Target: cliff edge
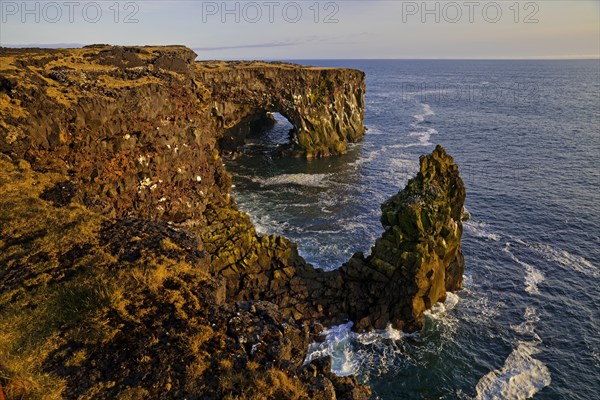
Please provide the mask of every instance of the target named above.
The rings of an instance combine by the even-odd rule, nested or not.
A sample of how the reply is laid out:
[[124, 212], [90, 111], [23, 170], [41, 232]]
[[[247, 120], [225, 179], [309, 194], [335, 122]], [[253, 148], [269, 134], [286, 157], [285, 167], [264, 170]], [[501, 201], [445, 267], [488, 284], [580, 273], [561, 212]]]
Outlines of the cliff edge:
[[287, 155], [310, 157], [342, 154], [347, 143], [362, 138], [364, 74], [355, 70], [314, 68], [278, 63], [195, 62], [196, 54], [184, 47], [122, 47], [96, 46], [70, 50], [0, 49], [0, 307], [0, 384], [8, 398], [268, 398], [365, 399], [371, 392], [353, 378], [331, 375], [328, 359], [302, 365], [310, 341], [317, 340], [322, 326], [353, 320], [357, 330], [381, 328], [389, 322], [404, 330], [419, 330], [423, 311], [460, 287], [464, 262], [460, 248], [464, 187], [452, 158], [440, 147], [421, 159], [421, 172], [406, 188], [383, 205], [382, 222], [386, 230], [367, 259], [359, 253], [337, 271], [326, 272], [313, 268], [299, 256], [295, 244], [278, 236], [258, 236], [247, 215], [239, 211], [230, 193], [231, 179], [221, 162], [221, 152], [229, 150], [252, 124], [262, 119], [267, 112], [279, 111], [295, 125]]

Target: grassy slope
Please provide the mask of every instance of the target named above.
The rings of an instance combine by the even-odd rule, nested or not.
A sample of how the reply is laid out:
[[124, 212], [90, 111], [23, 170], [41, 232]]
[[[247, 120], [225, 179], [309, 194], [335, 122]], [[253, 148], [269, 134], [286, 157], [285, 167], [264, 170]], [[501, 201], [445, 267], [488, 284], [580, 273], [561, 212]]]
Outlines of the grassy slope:
[[[188, 262], [188, 252], [167, 237], [160, 239], [154, 248], [142, 237], [132, 237], [122, 248], [131, 248], [140, 241], [143, 249], [139, 258], [130, 262], [118, 258], [119, 252], [109, 250], [115, 243], [104, 244], [101, 233], [106, 219], [75, 203], [60, 207], [39, 197], [43, 192], [65, 178], [56, 174], [43, 174], [32, 171], [26, 162], [13, 163], [0, 159], [0, 273], [0, 382], [8, 399], [60, 399], [64, 397], [142, 399], [151, 396], [176, 396], [174, 391], [199, 394], [206, 393], [222, 398], [240, 399], [265, 398], [299, 398], [307, 396], [302, 383], [281, 370], [249, 361], [241, 372], [234, 364], [237, 353], [228, 348], [228, 338], [224, 329], [211, 323], [218, 320], [204, 307], [203, 286], [208, 280], [202, 259]], [[119, 364], [111, 357], [111, 349], [120, 349], [139, 353], [130, 369], [157, 371], [157, 375], [131, 383], [132, 373], [118, 371]], [[70, 386], [86, 387], [78, 392], [65, 392], [70, 380]], [[160, 342], [165, 329], [170, 341], [165, 347]], [[98, 371], [110, 376], [93, 380]], [[177, 364], [183, 368], [183, 372], [170, 372]], [[115, 370], [107, 374], [102, 365]]]

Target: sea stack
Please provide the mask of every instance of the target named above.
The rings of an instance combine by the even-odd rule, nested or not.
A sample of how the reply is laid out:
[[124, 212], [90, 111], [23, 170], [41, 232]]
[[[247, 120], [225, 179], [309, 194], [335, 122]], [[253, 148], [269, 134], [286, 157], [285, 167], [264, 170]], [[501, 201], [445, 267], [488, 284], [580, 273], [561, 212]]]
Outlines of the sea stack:
[[395, 328], [414, 332], [422, 327], [423, 313], [436, 303], [445, 300], [447, 291], [454, 291], [461, 288], [464, 269], [464, 258], [461, 251], [462, 223], [464, 212], [465, 188], [454, 160], [439, 144], [431, 154], [420, 157], [420, 169], [416, 177], [410, 180], [404, 189], [383, 204], [381, 222], [385, 230], [372, 249], [371, 255], [365, 258], [361, 253], [356, 254], [345, 264], [337, 270], [316, 274], [309, 268], [299, 268], [298, 272], [303, 278], [311, 294], [304, 304], [309, 304], [322, 311], [314, 316], [328, 326], [353, 320], [355, 330], [360, 331], [385, 328], [390, 322]]
[[445, 300], [447, 291], [456, 291], [462, 287], [464, 267], [464, 258], [461, 251], [462, 223], [464, 213], [465, 189], [463, 182], [459, 175], [458, 166], [439, 144], [431, 154], [420, 157], [420, 169], [416, 177], [410, 180], [405, 189], [385, 202], [382, 206], [381, 222], [386, 230], [377, 241], [367, 262], [371, 266], [389, 278], [391, 285], [386, 287], [387, 296], [396, 298], [396, 302], [390, 301], [389, 316], [390, 320], [399, 327], [409, 326], [414, 323], [420, 326], [423, 311], [431, 308], [435, 303]]

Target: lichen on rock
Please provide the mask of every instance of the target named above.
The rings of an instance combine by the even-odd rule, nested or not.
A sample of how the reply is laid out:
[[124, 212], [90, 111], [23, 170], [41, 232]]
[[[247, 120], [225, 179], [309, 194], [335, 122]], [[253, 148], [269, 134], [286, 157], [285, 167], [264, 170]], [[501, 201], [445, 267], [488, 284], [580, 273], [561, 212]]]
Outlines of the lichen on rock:
[[438, 302], [445, 300], [447, 291], [454, 291], [461, 288], [464, 269], [464, 258], [461, 250], [462, 222], [464, 210], [465, 188], [457, 167], [452, 159], [439, 144], [430, 155], [421, 156], [420, 169], [416, 177], [410, 180], [405, 189], [382, 204], [382, 214], [381, 221], [385, 231], [376, 242], [368, 261], [371, 266], [394, 281], [399, 281], [401, 288], [412, 300], [411, 307], [393, 308], [390, 314], [391, 321], [409, 321], [413, 318], [418, 321], [423, 312]]

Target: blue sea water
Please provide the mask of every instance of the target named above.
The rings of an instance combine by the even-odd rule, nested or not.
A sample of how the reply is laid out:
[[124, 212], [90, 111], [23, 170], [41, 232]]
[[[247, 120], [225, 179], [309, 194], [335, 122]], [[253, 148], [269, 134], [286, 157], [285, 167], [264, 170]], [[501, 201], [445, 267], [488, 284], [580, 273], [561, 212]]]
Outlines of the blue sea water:
[[249, 136], [242, 156], [226, 163], [234, 178], [234, 195], [241, 209], [249, 213], [260, 232], [283, 235], [298, 243], [301, 254], [314, 265], [326, 269], [337, 268], [356, 251], [368, 251], [381, 232], [379, 204], [400, 190], [417, 169], [419, 155], [430, 152], [441, 143], [457, 162], [467, 188], [466, 208], [473, 218], [465, 223], [463, 247], [467, 265], [464, 288], [428, 312], [426, 326], [419, 334], [405, 335], [392, 329], [363, 335], [351, 333], [349, 324], [332, 328], [325, 343], [311, 345], [310, 357], [331, 354], [337, 374], [355, 374], [373, 387], [377, 399], [600, 399], [600, 120], [600, 60], [575, 61], [352, 61], [317, 61], [301, 62], [312, 65], [355, 68], [365, 71], [367, 83], [365, 121], [368, 131], [363, 141], [351, 146], [347, 155], [321, 160], [275, 159], [268, 154], [280, 143], [286, 142], [290, 124], [280, 115], [273, 130]]

